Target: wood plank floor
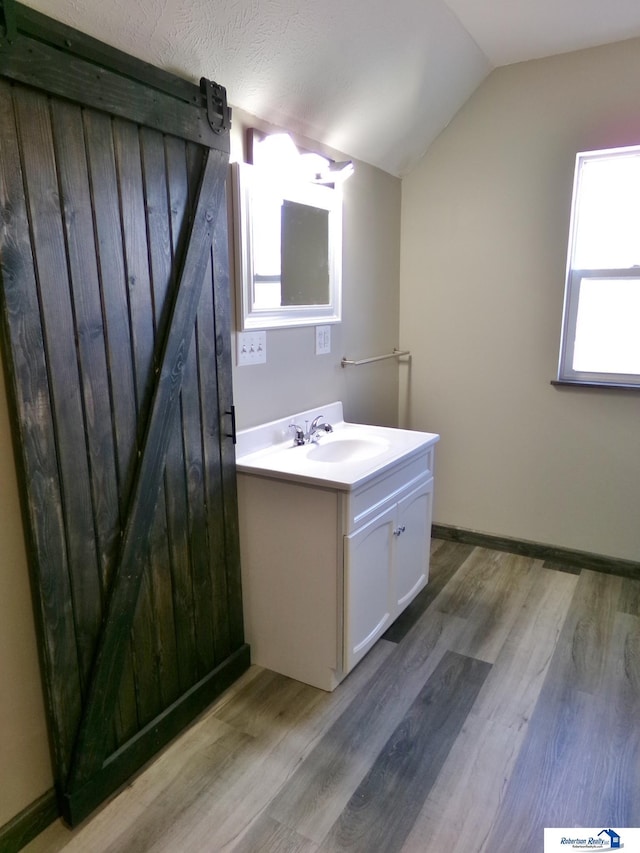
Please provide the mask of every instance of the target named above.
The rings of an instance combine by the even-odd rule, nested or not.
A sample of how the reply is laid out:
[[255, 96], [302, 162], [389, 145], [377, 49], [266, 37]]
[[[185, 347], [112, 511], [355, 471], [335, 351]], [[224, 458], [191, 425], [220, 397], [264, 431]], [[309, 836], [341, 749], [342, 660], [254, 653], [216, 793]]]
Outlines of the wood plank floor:
[[83, 826], [71, 832], [58, 821], [24, 849], [29, 853], [311, 853], [354, 851], [362, 853], [542, 853], [544, 827], [640, 827], [640, 581], [557, 565], [453, 542], [433, 540], [431, 582], [341, 686], [331, 695], [255, 666], [123, 792]]

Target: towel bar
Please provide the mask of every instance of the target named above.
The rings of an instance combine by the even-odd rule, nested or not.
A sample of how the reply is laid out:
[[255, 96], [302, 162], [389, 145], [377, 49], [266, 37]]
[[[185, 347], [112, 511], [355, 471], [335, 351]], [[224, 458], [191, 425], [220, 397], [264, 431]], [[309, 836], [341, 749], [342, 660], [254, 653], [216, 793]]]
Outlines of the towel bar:
[[406, 350], [401, 350], [394, 348], [393, 352], [378, 356], [371, 357], [358, 360], [350, 360], [345, 357], [342, 358], [341, 365], [343, 368], [349, 365], [357, 366], [368, 363], [374, 362], [391, 358], [411, 355], [410, 351]]

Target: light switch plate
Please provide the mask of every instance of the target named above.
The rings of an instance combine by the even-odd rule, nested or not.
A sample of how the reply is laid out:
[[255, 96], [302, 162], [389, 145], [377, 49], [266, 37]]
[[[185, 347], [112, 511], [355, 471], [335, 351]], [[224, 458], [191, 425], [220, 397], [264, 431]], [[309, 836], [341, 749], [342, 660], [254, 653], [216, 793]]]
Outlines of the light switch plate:
[[327, 325], [315, 327], [316, 337], [316, 346], [315, 351], [316, 355], [327, 354], [331, 352], [331, 327]]
[[252, 332], [238, 332], [236, 336], [237, 346], [237, 365], [240, 366], [266, 363], [266, 331], [254, 331]]

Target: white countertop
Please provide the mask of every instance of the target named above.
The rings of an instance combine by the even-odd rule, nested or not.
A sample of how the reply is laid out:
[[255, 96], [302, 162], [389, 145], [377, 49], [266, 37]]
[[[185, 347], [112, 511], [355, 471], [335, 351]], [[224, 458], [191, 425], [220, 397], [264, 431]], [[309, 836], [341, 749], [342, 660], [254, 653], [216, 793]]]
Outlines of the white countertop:
[[[237, 472], [344, 490], [350, 490], [383, 472], [403, 458], [419, 453], [437, 442], [439, 434], [370, 425], [348, 423], [343, 420], [342, 404], [337, 402], [238, 432], [236, 448], [236, 464]], [[289, 424], [295, 423], [306, 429], [305, 422], [310, 423], [317, 415], [333, 426], [333, 433], [322, 433], [317, 443], [295, 446]]]

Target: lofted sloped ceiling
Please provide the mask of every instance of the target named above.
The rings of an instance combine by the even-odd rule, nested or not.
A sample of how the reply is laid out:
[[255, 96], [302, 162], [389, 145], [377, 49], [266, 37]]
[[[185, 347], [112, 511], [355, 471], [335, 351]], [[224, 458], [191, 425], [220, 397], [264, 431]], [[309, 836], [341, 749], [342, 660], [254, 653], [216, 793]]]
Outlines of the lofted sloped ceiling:
[[230, 103], [275, 124], [324, 143], [399, 177], [408, 173], [452, 117], [494, 67], [640, 36], [640, 2], [636, 0], [431, 0], [221, 0], [28, 0], [27, 5], [150, 63], [197, 82], [202, 75], [226, 86]]

